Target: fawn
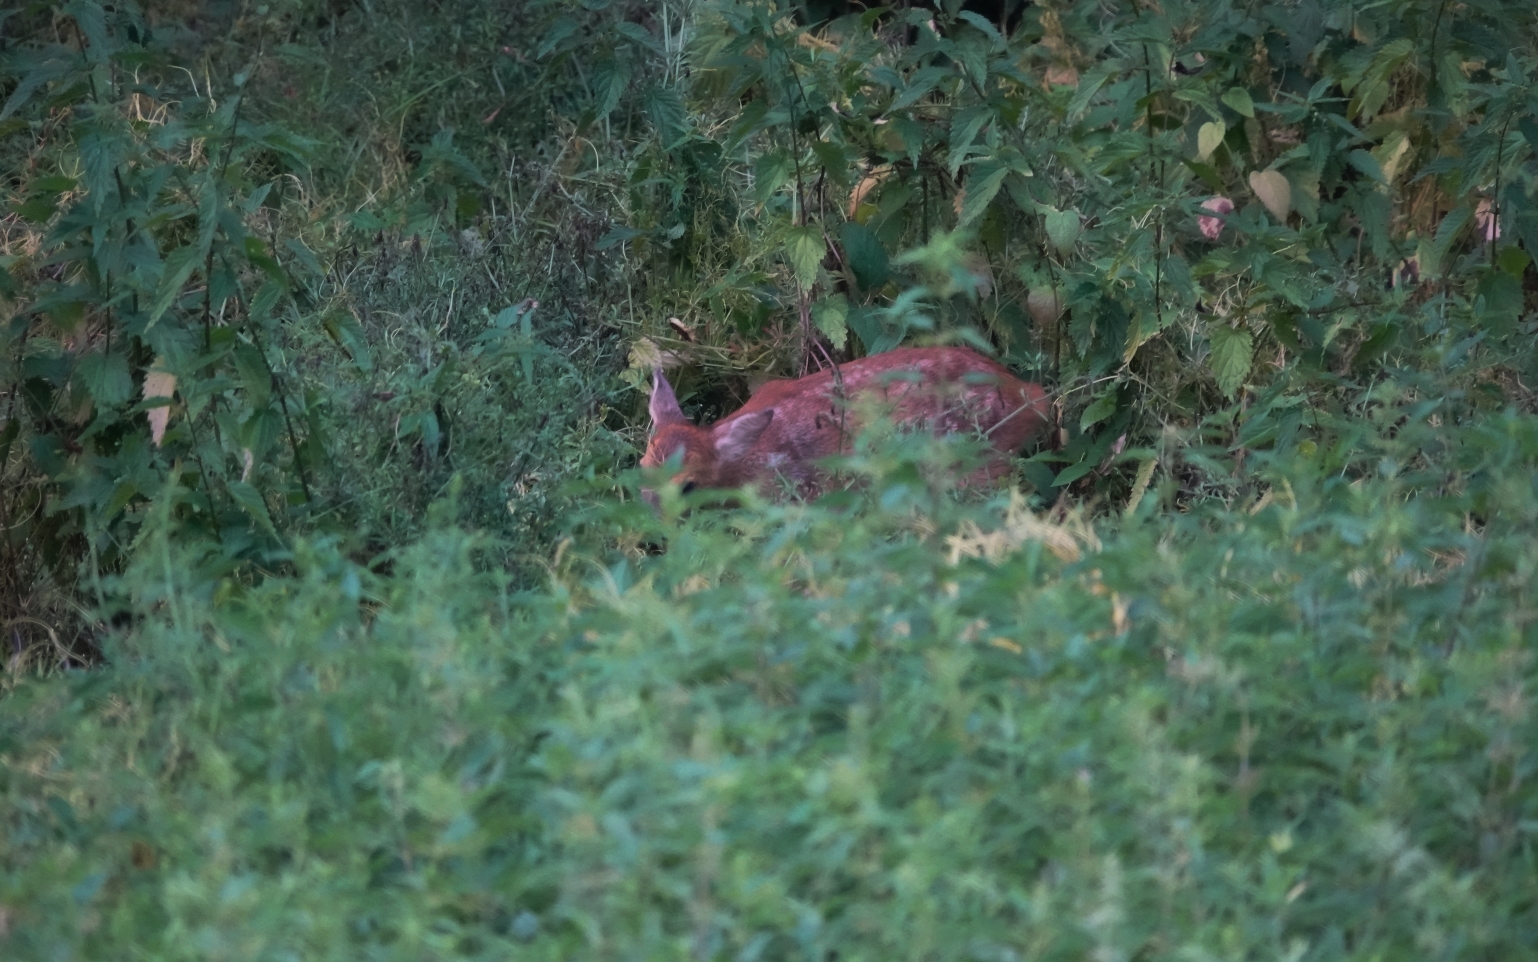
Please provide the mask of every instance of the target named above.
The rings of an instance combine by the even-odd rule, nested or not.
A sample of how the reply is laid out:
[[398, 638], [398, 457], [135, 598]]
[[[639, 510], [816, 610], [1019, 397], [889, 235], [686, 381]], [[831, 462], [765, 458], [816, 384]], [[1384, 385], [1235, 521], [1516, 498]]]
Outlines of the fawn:
[[805, 497], [817, 495], [823, 476], [818, 462], [827, 456], [847, 452], [858, 428], [854, 401], [872, 401], [887, 408], [898, 425], [938, 435], [978, 431], [992, 449], [983, 467], [964, 482], [995, 481], [1009, 471], [1009, 457], [1047, 426], [1047, 401], [1041, 386], [1015, 378], [1004, 366], [965, 347], [902, 348], [864, 358], [793, 380], [766, 382], [740, 409], [708, 426], [695, 426], [684, 416], [674, 392], [660, 368], [655, 369], [650, 405], [652, 432], [641, 467], [657, 468], [681, 451], [681, 469], [672, 477], [685, 493], [698, 488], [732, 488], [752, 484], [768, 487], [781, 480], [792, 482]]

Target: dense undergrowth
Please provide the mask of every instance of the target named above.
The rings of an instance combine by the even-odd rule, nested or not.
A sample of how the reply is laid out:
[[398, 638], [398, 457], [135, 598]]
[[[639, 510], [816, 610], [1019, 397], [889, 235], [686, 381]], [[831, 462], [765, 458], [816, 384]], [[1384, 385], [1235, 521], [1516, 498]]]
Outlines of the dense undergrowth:
[[[1538, 953], [1534, 570], [1538, 562], [1538, 268], [1538, 24], [1522, 2], [897, 4], [882, 14], [833, 3], [452, 0], [110, 5], [74, 0], [1, 13], [0, 430], [0, 958], [1241, 959], [1517, 959]], [[655, 516], [630, 497], [646, 370], [664, 364], [693, 412], [728, 409], [757, 378], [922, 341], [969, 341], [1048, 384], [1056, 424], [1004, 493], [955, 496], [952, 443], [870, 436], [843, 468], [856, 485], [818, 501], [705, 510], [667, 487]]]
[[669, 538], [659, 559], [562, 548], [545, 589], [519, 592], [475, 560], [482, 539], [448, 527], [398, 552], [392, 575], [374, 576], [324, 541], [297, 547], [297, 574], [226, 599], [197, 556], [157, 535], [125, 585], [151, 620], [107, 649], [114, 668], [74, 681], [22, 686], [8, 697], [1, 895], [11, 958], [102, 958], [130, 951], [158, 958], [1230, 958], [1522, 958], [1538, 948], [1534, 855], [1532, 583], [1538, 558], [1538, 424], [1509, 416], [1448, 435], [1467, 471], [1463, 493], [1436, 496], [1389, 472], [1356, 482], [1295, 462], [1258, 503], [1171, 519], [1146, 506], [1117, 526], [1046, 522], [1019, 500], [960, 506], [933, 487], [928, 467], [879, 451], [856, 466], [877, 478], [849, 502], [759, 508], [672, 524], [619, 508], [588, 521]]

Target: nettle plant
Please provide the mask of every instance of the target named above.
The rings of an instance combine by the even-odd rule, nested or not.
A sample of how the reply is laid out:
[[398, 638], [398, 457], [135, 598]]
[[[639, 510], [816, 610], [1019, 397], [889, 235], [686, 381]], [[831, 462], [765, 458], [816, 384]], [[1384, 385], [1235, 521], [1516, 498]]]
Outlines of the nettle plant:
[[5, 314], [0, 331], [0, 464], [25, 445], [35, 482], [24, 499], [4, 502], [9, 545], [29, 544], [69, 582], [82, 559], [97, 573], [117, 569], [152, 517], [202, 533], [220, 544], [229, 561], [269, 563], [282, 557], [285, 522], [318, 506], [311, 475], [320, 456], [314, 416], [320, 399], [293, 392], [285, 375], [283, 325], [311, 307], [321, 270], [311, 251], [293, 237], [278, 242], [277, 209], [283, 178], [304, 170], [306, 143], [294, 135], [243, 116], [242, 73], [231, 91], [214, 91], [164, 58], [146, 21], [126, 6], [73, 1], [50, 11], [56, 40], [9, 51], [2, 82], [10, 93], [0, 113], [3, 136], [26, 151], [5, 224]]
[[[1057, 384], [1064, 424], [1056, 450], [1040, 455], [1032, 477], [1039, 489], [1070, 484], [1119, 458], [1148, 461], [1154, 452], [1119, 447], [1160, 420], [1194, 425], [1217, 411], [1232, 433], [1246, 418], [1267, 418], [1430, 338], [1504, 335], [1520, 322], [1538, 228], [1533, 32], [1513, 37], [1508, 25], [1532, 22], [1526, 3], [1405, 1], [1371, 5], [1296, 4], [1040, 2], [999, 23], [958, 0], [877, 9], [810, 23], [833, 4], [804, 5], [798, 19], [777, 3], [725, 0], [696, 9], [690, 28], [696, 120], [643, 158], [632, 183], [633, 224], [613, 235], [656, 266], [697, 274], [724, 248], [740, 258], [677, 323], [647, 329], [662, 351], [711, 366], [742, 367], [772, 343], [794, 365], [887, 349], [921, 331], [983, 331], [1018, 367]], [[691, 209], [686, 181], [736, 184], [744, 205], [722, 217]], [[1255, 410], [1247, 396], [1293, 370], [1305, 386]]]

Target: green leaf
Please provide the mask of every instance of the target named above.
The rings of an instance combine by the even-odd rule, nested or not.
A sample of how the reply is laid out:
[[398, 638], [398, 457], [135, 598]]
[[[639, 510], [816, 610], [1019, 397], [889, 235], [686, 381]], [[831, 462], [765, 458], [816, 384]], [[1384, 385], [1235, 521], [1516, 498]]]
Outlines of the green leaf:
[[929, 66], [916, 71], [908, 80], [908, 84], [887, 108], [888, 112], [899, 110], [915, 103], [927, 94], [944, 78], [952, 71], [947, 67]]
[[1208, 332], [1211, 349], [1209, 364], [1220, 389], [1228, 397], [1232, 399], [1251, 371], [1253, 347], [1253, 336], [1247, 328], [1234, 328], [1220, 322]]
[[788, 181], [794, 169], [794, 165], [789, 152], [782, 149], [769, 151], [762, 154], [754, 161], [754, 186], [755, 198], [759, 204], [766, 204], [778, 190]]
[[605, 59], [593, 67], [592, 85], [595, 96], [594, 112], [596, 117], [600, 119], [609, 115], [613, 110], [630, 84], [632, 75], [632, 69], [628, 59]]
[[814, 305], [812, 311], [815, 327], [827, 337], [834, 348], [842, 350], [846, 344], [848, 335], [847, 320], [849, 310], [847, 300], [841, 295], [835, 295]]
[[175, 249], [166, 259], [155, 298], [146, 321], [145, 330], [152, 328], [170, 308], [180, 294], [183, 286], [202, 261], [204, 252], [192, 244]]
[[975, 105], [959, 110], [953, 118], [949, 134], [948, 153], [948, 166], [953, 177], [967, 157], [968, 151], [980, 130], [993, 116], [993, 111], [985, 105]]
[[1208, 159], [1216, 148], [1221, 144], [1226, 133], [1226, 125], [1221, 121], [1212, 121], [1201, 125], [1198, 131], [1198, 157], [1202, 160]]
[[816, 282], [820, 263], [825, 251], [825, 246], [821, 230], [815, 226], [794, 227], [786, 232], [786, 254], [798, 284], [803, 290], [808, 289]]
[[849, 154], [841, 144], [818, 140], [811, 145], [814, 154], [831, 181], [839, 187], [846, 187], [850, 182], [850, 172], [851, 166]]
[[652, 124], [661, 138], [665, 149], [671, 149], [679, 144], [689, 133], [688, 114], [677, 91], [671, 88], [656, 86], [649, 90], [643, 99], [644, 108]]
[[266, 404], [270, 398], [272, 377], [260, 352], [255, 346], [244, 342], [237, 342], [233, 351], [236, 368], [251, 403], [258, 406]]
[[1428, 279], [1439, 279], [1443, 272], [1443, 262], [1458, 234], [1471, 220], [1473, 212], [1471, 207], [1466, 204], [1449, 211], [1444, 217], [1429, 243], [1423, 237], [1418, 251], [1421, 273]]
[[277, 533], [264, 499], [254, 486], [245, 481], [233, 481], [227, 487], [232, 498], [245, 513], [259, 524], [262, 529], [275, 538]]
[[965, 189], [958, 225], [963, 226], [971, 223], [981, 216], [998, 193], [1010, 171], [1007, 167], [988, 162], [977, 166], [965, 184]]
[[1052, 481], [1052, 487], [1062, 487], [1072, 483], [1089, 474], [1096, 467], [1093, 462], [1086, 460], [1071, 465], [1060, 472]]
[[37, 90], [66, 76], [73, 65], [62, 59], [50, 58], [41, 62], [23, 77], [0, 111], [0, 121], [6, 120], [30, 98]]
[[1115, 391], [1111, 391], [1096, 400], [1084, 410], [1081, 416], [1080, 425], [1080, 431], [1086, 431], [1094, 425], [1109, 418], [1117, 410], [1117, 395]]
[[962, 10], [957, 14], [958, 18], [969, 23], [989, 37], [991, 49], [996, 50], [1002, 50], [1006, 48], [1007, 42], [996, 26], [980, 14], [969, 10]]
[[[340, 306], [332, 311], [327, 313], [325, 322], [320, 322], [331, 336], [351, 358], [358, 369], [366, 374], [374, 368], [374, 353], [369, 346], [369, 340], [358, 320], [346, 306]], [[528, 312], [524, 312], [524, 316], [528, 316]]]
[[1248, 118], [1253, 118], [1255, 114], [1253, 101], [1248, 91], [1239, 87], [1234, 87], [1226, 91], [1220, 98], [1223, 103], [1238, 113]]
[[116, 352], [109, 354], [94, 352], [80, 358], [76, 371], [83, 385], [96, 402], [106, 405], [116, 405], [127, 401], [132, 394], [133, 386], [126, 356]]
[[848, 221], [840, 226], [840, 237], [847, 262], [860, 288], [866, 291], [875, 290], [885, 284], [890, 276], [890, 271], [888, 254], [875, 233], [866, 226], [853, 221]]
[[1060, 255], [1066, 257], [1072, 250], [1082, 229], [1082, 223], [1078, 211], [1074, 209], [1064, 210], [1051, 209], [1045, 216], [1045, 229], [1052, 245]]
[[569, 42], [580, 28], [578, 21], [570, 17], [562, 17], [555, 22], [545, 34], [542, 40], [536, 56], [541, 58], [558, 49], [564, 51], [575, 44]]

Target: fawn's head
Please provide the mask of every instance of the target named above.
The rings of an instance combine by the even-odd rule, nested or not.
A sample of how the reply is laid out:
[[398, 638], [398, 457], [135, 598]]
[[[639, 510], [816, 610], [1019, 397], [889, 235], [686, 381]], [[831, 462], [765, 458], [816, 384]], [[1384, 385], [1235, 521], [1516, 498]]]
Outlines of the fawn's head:
[[680, 467], [671, 479], [686, 493], [697, 488], [735, 487], [746, 481], [741, 464], [772, 421], [775, 413], [772, 408], [729, 418], [709, 427], [695, 426], [682, 412], [673, 389], [660, 369], [655, 369], [649, 409], [653, 429], [641, 464], [644, 469], [662, 467], [677, 455]]

